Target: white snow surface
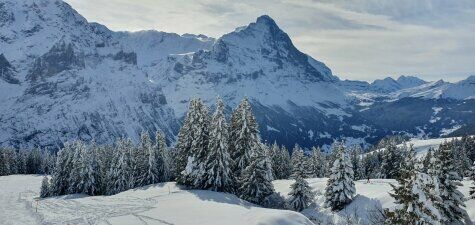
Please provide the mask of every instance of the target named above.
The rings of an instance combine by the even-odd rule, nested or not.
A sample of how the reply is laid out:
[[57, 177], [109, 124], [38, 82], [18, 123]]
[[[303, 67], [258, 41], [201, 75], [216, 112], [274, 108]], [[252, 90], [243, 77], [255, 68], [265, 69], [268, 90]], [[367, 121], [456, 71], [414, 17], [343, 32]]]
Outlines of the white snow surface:
[[163, 183], [135, 189], [124, 192], [111, 196], [68, 195], [37, 200], [42, 178], [41, 176], [22, 175], [0, 176], [0, 224], [5, 225], [63, 224], [86, 224], [125, 225], [148, 224], [205, 225], [247, 224], [263, 225], [312, 224], [306, 217], [299, 213], [285, 210], [265, 209], [237, 198], [235, 195], [201, 190], [183, 190], [173, 182]]
[[[374, 216], [373, 214], [375, 210], [383, 208], [393, 209], [395, 207], [394, 200], [388, 193], [392, 190], [390, 183], [397, 184], [396, 180], [386, 179], [371, 179], [369, 184], [366, 180], [360, 180], [355, 182], [356, 190], [356, 195], [352, 203], [349, 204], [346, 208], [339, 212], [333, 213], [328, 209], [322, 207], [324, 202], [324, 193], [328, 178], [312, 178], [307, 180], [308, 182], [316, 194], [315, 203], [303, 211], [302, 213], [318, 224], [327, 224], [330, 220], [338, 224], [339, 222], [344, 223], [347, 217], [354, 217], [356, 214], [356, 219], [360, 220], [360, 224], [368, 224]], [[278, 180], [273, 182], [275, 189], [283, 195], [287, 195], [290, 191], [290, 185], [294, 182], [291, 180]], [[471, 199], [466, 202], [467, 207], [466, 209], [472, 221], [475, 220], [475, 200]], [[465, 180], [462, 182], [463, 186], [459, 190], [466, 196], [468, 196], [469, 188], [471, 184], [470, 180]]]
[[[305, 216], [314, 222], [339, 221], [344, 221], [347, 215], [356, 216], [366, 225], [374, 210], [378, 208], [391, 208], [395, 207], [394, 200], [388, 193], [391, 189], [390, 183], [396, 183], [396, 180], [372, 179], [368, 184], [366, 180], [355, 181], [356, 195], [352, 203], [340, 212], [334, 213], [327, 209], [322, 207], [324, 200], [323, 194], [327, 183], [327, 178], [312, 178], [307, 180], [312, 189], [316, 194], [315, 203], [301, 213], [284, 210], [265, 209], [242, 200], [233, 195], [209, 191], [195, 190], [186, 190], [179, 187], [173, 182], [163, 183], [127, 191], [111, 196], [68, 195], [43, 199], [38, 199], [42, 176], [30, 175], [14, 175], [0, 177], [0, 224], [5, 225], [65, 224], [102, 224], [106, 225], [153, 224], [199, 225], [254, 224], [275, 224], [279, 225], [294, 224], [312, 224]], [[293, 180], [277, 180], [273, 182], [276, 191], [287, 197]], [[466, 201], [466, 209], [471, 219], [475, 221], [475, 199]], [[459, 190], [467, 197], [471, 181], [464, 180]]]

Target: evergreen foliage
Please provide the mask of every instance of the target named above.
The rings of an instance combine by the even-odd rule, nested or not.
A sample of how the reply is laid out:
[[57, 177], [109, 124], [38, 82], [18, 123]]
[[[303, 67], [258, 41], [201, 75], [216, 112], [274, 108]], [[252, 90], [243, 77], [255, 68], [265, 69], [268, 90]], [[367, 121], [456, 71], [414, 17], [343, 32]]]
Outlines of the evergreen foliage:
[[352, 201], [355, 195], [355, 185], [353, 181], [353, 171], [350, 159], [345, 151], [343, 144], [333, 145], [336, 147], [332, 150], [336, 152], [336, 158], [331, 169], [330, 177], [329, 177], [325, 191], [325, 207], [331, 208], [334, 211], [338, 211], [342, 209]]

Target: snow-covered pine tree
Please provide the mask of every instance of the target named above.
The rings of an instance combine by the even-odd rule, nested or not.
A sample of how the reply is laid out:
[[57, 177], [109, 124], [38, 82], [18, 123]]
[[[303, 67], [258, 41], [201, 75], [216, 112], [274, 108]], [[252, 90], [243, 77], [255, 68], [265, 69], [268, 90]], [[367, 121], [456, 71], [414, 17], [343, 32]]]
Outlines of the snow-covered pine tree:
[[158, 177], [160, 182], [164, 182], [169, 181], [170, 177], [170, 158], [164, 134], [160, 133], [162, 132], [157, 131], [155, 140], [156, 140], [154, 147], [156, 154], [157, 159], [156, 159], [159, 177]]
[[96, 146], [97, 150], [96, 150], [98, 162], [99, 163], [100, 179], [101, 182], [100, 191], [102, 194], [106, 194], [107, 188], [108, 183], [109, 183], [107, 175], [112, 166], [112, 164], [116, 155], [115, 152], [117, 151], [111, 146], [107, 145], [105, 146]]
[[280, 151], [281, 149], [282, 163], [282, 178], [280, 179], [287, 179], [291, 176], [292, 172], [291, 158], [288, 150], [285, 146], [281, 146]]
[[305, 178], [306, 174], [305, 167], [305, 157], [303, 151], [298, 144], [295, 144], [294, 148], [293, 148], [291, 160], [292, 168], [292, 173], [291, 177], [295, 179], [300, 176], [300, 177]]
[[260, 142], [259, 132], [257, 123], [252, 112], [251, 106], [246, 96], [241, 102], [239, 106], [233, 111], [231, 118], [230, 133], [229, 131], [230, 139], [230, 151], [231, 157], [233, 161], [233, 171], [236, 177], [241, 176], [242, 170], [248, 166], [253, 147], [251, 146], [256, 143]]
[[263, 143], [261, 143], [260, 146], [265, 155], [267, 168], [267, 175], [269, 180], [273, 181], [275, 178], [274, 172], [272, 166], [272, 162], [271, 151], [269, 146]]
[[224, 103], [218, 96], [216, 103], [216, 109], [211, 120], [209, 137], [208, 152], [205, 164], [206, 172], [206, 179], [204, 188], [216, 191], [233, 193], [234, 189], [234, 178], [231, 169], [231, 159], [228, 151], [229, 147], [228, 140], [228, 126], [225, 119], [224, 110]]
[[77, 168], [79, 171], [78, 181], [78, 185], [76, 189], [79, 193], [84, 193], [92, 196], [95, 195], [100, 194], [101, 185], [100, 182], [100, 175], [99, 164], [95, 150], [95, 147], [88, 149], [84, 146], [85, 147], [81, 148], [80, 157], [78, 160], [79, 168]]
[[119, 139], [116, 144], [116, 150], [114, 156], [114, 160], [108, 173], [107, 179], [109, 184], [107, 186], [107, 195], [112, 195], [130, 189], [133, 184], [133, 177], [131, 165], [130, 160], [131, 162], [131, 148], [132, 148], [130, 140]]
[[191, 99], [188, 107], [188, 111], [186, 115], [182, 126], [179, 131], [177, 143], [174, 150], [173, 157], [175, 162], [173, 166], [173, 172], [172, 176], [176, 178], [178, 183], [184, 184], [185, 182], [184, 178], [181, 173], [185, 170], [188, 160], [188, 156], [190, 155], [190, 151], [192, 142], [191, 128], [191, 124], [195, 123], [194, 118], [195, 118], [194, 114], [196, 113], [196, 108], [195, 110], [197, 99]]
[[45, 175], [43, 178], [40, 191], [40, 196], [41, 198], [45, 198], [50, 196], [50, 183], [49, 178]]
[[325, 158], [322, 153], [319, 147], [312, 147], [312, 154], [308, 161], [308, 170], [306, 171], [307, 175], [307, 177], [313, 178], [317, 177], [319, 178], [324, 177], [325, 169]]
[[250, 163], [242, 172], [242, 175], [240, 179], [240, 185], [238, 193], [241, 198], [250, 202], [258, 204], [262, 204], [265, 198], [274, 193], [274, 188], [272, 182], [269, 178], [268, 173], [268, 167], [266, 158], [264, 154], [265, 154], [258, 145], [261, 143], [257, 142], [252, 145]]
[[362, 161], [361, 156], [363, 152], [363, 151], [360, 145], [355, 145], [351, 147], [350, 152], [350, 158], [352, 165], [354, 173], [354, 181], [366, 178], [366, 175], [364, 174], [364, 170]]
[[281, 179], [282, 175], [281, 176], [282, 172], [281, 171], [282, 167], [280, 164], [282, 159], [282, 155], [281, 154], [280, 149], [276, 142], [274, 142], [270, 148], [271, 157], [272, 161], [272, 165], [274, 174], [274, 177], [277, 179]]
[[[138, 158], [144, 161], [138, 162], [137, 163], [143, 169], [139, 169], [143, 174], [138, 184], [141, 186], [157, 183], [159, 182], [159, 177], [160, 175], [158, 171], [158, 163], [157, 161], [159, 152], [158, 149], [152, 147], [151, 140], [147, 132], [142, 132], [141, 137], [141, 141], [139, 147], [139, 152], [144, 154], [144, 157]], [[136, 177], [140, 177], [137, 174]]]
[[291, 190], [289, 194], [290, 198], [287, 201], [287, 206], [291, 209], [297, 211], [301, 211], [309, 206], [313, 201], [315, 196], [307, 182], [304, 178], [305, 172], [305, 166], [303, 161], [304, 159], [303, 152], [296, 144], [296, 148], [294, 148], [293, 157], [295, 157], [293, 167], [294, 172], [293, 176], [296, 182], [291, 185]]
[[470, 178], [472, 181], [472, 187], [471, 185], [469, 193], [470, 197], [468, 198], [473, 199], [475, 199], [475, 160], [474, 163], [472, 167], [471, 166], [471, 171]]
[[439, 183], [440, 196], [443, 203], [437, 206], [441, 214], [443, 223], [448, 224], [459, 224], [467, 218], [467, 214], [464, 208], [465, 206], [464, 202], [465, 200], [464, 196], [458, 189], [461, 184], [462, 179], [456, 171], [453, 162], [453, 145], [449, 142], [445, 142], [440, 145], [438, 150], [434, 152], [434, 160], [432, 160], [431, 167], [429, 170], [430, 175], [438, 179]]
[[185, 169], [182, 173], [183, 179], [184, 184], [199, 189], [203, 189], [205, 185], [205, 175], [206, 171], [205, 166], [208, 149], [209, 135], [209, 126], [210, 120], [207, 106], [199, 99], [195, 102], [196, 106], [192, 108], [196, 110], [191, 114], [191, 118], [190, 132], [192, 140], [187, 164]]
[[81, 154], [86, 147], [82, 141], [78, 140], [79, 141], [76, 141], [71, 145], [72, 149], [71, 154], [69, 154], [68, 164], [71, 166], [70, 169], [68, 180], [68, 194], [82, 193], [81, 192], [78, 188], [80, 186], [79, 182], [81, 181], [80, 175], [81, 161], [80, 163]]
[[52, 177], [50, 193], [53, 196], [57, 196], [67, 194], [68, 189], [69, 185], [69, 176], [72, 169], [70, 159], [70, 155], [73, 154], [73, 148], [72, 144], [65, 143], [64, 147], [58, 153], [56, 159], [56, 163]]
[[349, 158], [345, 151], [345, 148], [343, 144], [337, 144], [333, 151], [337, 151], [336, 158], [331, 169], [330, 176], [328, 180], [326, 189], [325, 190], [325, 207], [331, 208], [333, 211], [337, 211], [341, 210], [352, 201], [355, 195], [355, 185], [353, 181], [353, 171], [350, 159]]
[[469, 158], [466, 146], [461, 140], [453, 139], [451, 142], [453, 146], [452, 151], [453, 149], [454, 163], [455, 169], [457, 172], [461, 177], [466, 176], [468, 176], [472, 162]]
[[400, 164], [402, 158], [402, 154], [400, 150], [394, 141], [388, 141], [385, 146], [384, 151], [383, 149], [382, 154], [381, 175], [380, 173], [381, 178], [389, 179], [393, 179], [397, 178]]
[[416, 168], [415, 153], [411, 145], [405, 159], [403, 161], [400, 169], [399, 176], [395, 179], [398, 181], [398, 185], [391, 184], [394, 193], [388, 193], [394, 198], [397, 205], [396, 209], [393, 211], [386, 211], [387, 221], [390, 224], [408, 224], [435, 225], [440, 224], [441, 218], [440, 214], [432, 201], [432, 200], [440, 197], [431, 192], [430, 188], [431, 180], [429, 176], [420, 172]]
[[430, 162], [433, 156], [433, 151], [434, 151], [432, 147], [431, 146], [428, 150], [428, 151], [422, 162], [423, 167], [422, 170], [424, 173], [428, 173], [428, 171], [430, 167]]

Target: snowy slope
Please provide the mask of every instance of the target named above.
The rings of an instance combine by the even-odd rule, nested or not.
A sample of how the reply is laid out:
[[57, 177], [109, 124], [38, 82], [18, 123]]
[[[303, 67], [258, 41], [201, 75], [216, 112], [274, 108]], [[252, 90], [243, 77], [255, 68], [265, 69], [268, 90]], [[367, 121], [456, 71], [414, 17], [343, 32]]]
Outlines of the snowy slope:
[[[16, 175], [0, 177], [0, 224], [11, 225], [58, 224], [118, 224], [122, 225], [131, 224], [175, 224], [179, 225], [196, 224], [216, 225], [235, 224], [313, 224], [300, 214], [295, 212], [282, 210], [264, 209], [245, 202], [232, 195], [207, 191], [189, 191], [180, 189], [173, 183], [164, 183], [127, 191], [117, 195], [105, 197], [101, 196], [91, 197], [80, 195], [71, 195], [44, 199], [37, 202], [36, 198], [39, 194], [42, 177], [27, 175]], [[326, 178], [307, 179], [311, 187], [317, 194], [315, 204], [302, 212], [312, 220], [322, 222], [331, 221], [343, 221], [347, 215], [358, 215], [364, 225], [372, 216], [371, 211], [378, 207], [390, 208], [394, 207], [393, 200], [387, 192], [391, 190], [390, 183], [395, 183], [395, 180], [371, 180], [371, 184], [364, 181], [355, 181], [357, 195], [352, 203], [339, 213], [332, 213], [327, 209], [321, 208], [323, 201], [323, 195], [327, 180]], [[283, 195], [287, 195], [290, 189], [291, 180], [278, 180], [273, 182], [275, 189]], [[468, 200], [466, 209], [471, 219], [475, 221], [475, 200]], [[469, 181], [462, 181], [463, 185], [460, 189], [464, 195], [468, 195]]]
[[121, 225], [142, 224], [211, 225], [241, 224], [246, 225], [271, 225], [312, 224], [306, 217], [296, 212], [261, 208], [241, 200], [233, 195], [215, 192], [194, 190], [190, 191], [180, 189], [173, 183], [164, 183], [131, 190], [112, 196], [102, 196], [90, 197], [83, 195], [72, 195], [42, 199], [36, 202], [42, 178], [38, 176], [15, 176], [0, 177], [0, 208], [0, 224], [7, 225], [64, 224], [96, 224]]

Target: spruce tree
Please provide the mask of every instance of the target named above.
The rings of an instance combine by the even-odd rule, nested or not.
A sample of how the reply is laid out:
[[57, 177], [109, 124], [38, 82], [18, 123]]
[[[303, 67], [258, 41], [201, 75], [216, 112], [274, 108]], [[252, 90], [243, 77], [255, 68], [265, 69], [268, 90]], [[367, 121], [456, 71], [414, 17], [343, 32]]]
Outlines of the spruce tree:
[[300, 177], [305, 178], [306, 174], [305, 167], [305, 157], [303, 151], [298, 144], [296, 144], [293, 149], [291, 161], [292, 167], [292, 178], [296, 178], [300, 176]]
[[433, 225], [440, 224], [441, 217], [439, 212], [432, 201], [440, 197], [431, 192], [431, 181], [430, 177], [423, 173], [419, 172], [416, 168], [415, 153], [412, 147], [410, 147], [406, 157], [401, 166], [400, 174], [396, 179], [398, 182], [398, 186], [391, 184], [394, 192], [389, 194], [394, 198], [397, 205], [396, 210], [392, 212], [386, 211], [388, 224], [420, 224]]
[[70, 162], [70, 154], [73, 154], [73, 149], [72, 144], [66, 143], [62, 149], [58, 153], [56, 159], [56, 163], [52, 177], [50, 193], [53, 196], [57, 196], [67, 194], [68, 189], [69, 185], [69, 176], [72, 169]]
[[301, 211], [309, 206], [312, 201], [313, 203], [314, 195], [311, 189], [307, 182], [304, 178], [305, 172], [304, 155], [302, 150], [296, 145], [292, 156], [293, 168], [293, 176], [296, 182], [291, 185], [290, 197], [287, 202], [287, 206], [291, 209], [297, 211]]
[[308, 164], [307, 177], [315, 178], [317, 177], [319, 178], [324, 177], [325, 169], [325, 159], [320, 149], [316, 147], [312, 147], [312, 154], [308, 162]]
[[332, 151], [336, 151], [336, 158], [331, 169], [330, 177], [329, 177], [325, 191], [325, 207], [331, 208], [333, 211], [337, 211], [341, 210], [352, 201], [355, 195], [355, 185], [353, 181], [353, 171], [351, 163], [349, 158], [345, 151], [343, 144], [338, 144], [334, 150]]
[[75, 182], [77, 185], [76, 189], [77, 193], [84, 193], [92, 196], [98, 194], [100, 190], [100, 176], [99, 165], [97, 160], [96, 153], [94, 148], [88, 149], [84, 146], [80, 146], [80, 154], [77, 160], [78, 167], [76, 168], [78, 171], [77, 181]]
[[434, 159], [429, 172], [432, 176], [437, 178], [439, 182], [439, 187], [442, 204], [437, 206], [441, 214], [443, 223], [454, 224], [462, 223], [467, 217], [467, 214], [464, 208], [465, 204], [464, 203], [465, 199], [462, 193], [457, 188], [462, 185], [461, 182], [462, 179], [457, 172], [454, 166], [453, 153], [453, 145], [449, 142], [445, 142], [439, 146], [439, 149], [434, 154]]
[[42, 198], [49, 197], [50, 195], [50, 183], [49, 178], [45, 175], [43, 178], [40, 191], [40, 197]]
[[182, 184], [186, 182], [182, 179], [184, 178], [181, 173], [185, 170], [188, 160], [188, 156], [190, 155], [190, 151], [192, 143], [191, 127], [192, 123], [195, 123], [194, 118], [196, 117], [194, 116], [196, 109], [195, 110], [197, 99], [191, 99], [188, 107], [188, 111], [185, 117], [183, 124], [180, 129], [178, 136], [177, 144], [176, 144], [173, 155], [175, 160], [173, 172], [172, 176], [176, 178], [178, 182]]
[[263, 152], [260, 150], [259, 143], [255, 143], [252, 147], [251, 152], [250, 164], [243, 170], [239, 189], [239, 194], [241, 198], [250, 202], [258, 204], [262, 204], [265, 198], [274, 193], [274, 188], [272, 183], [268, 176], [268, 167], [266, 158]]
[[271, 156], [272, 162], [272, 169], [273, 167], [274, 177], [277, 179], [282, 179], [282, 165], [281, 167], [282, 159], [283, 158], [281, 154], [280, 149], [276, 142], [274, 142], [270, 149]]
[[108, 177], [107, 179], [109, 183], [108, 185], [107, 192], [108, 195], [112, 195], [129, 189], [134, 186], [133, 172], [131, 166], [131, 153], [133, 147], [130, 140], [119, 139], [116, 145], [117, 150], [116, 150], [113, 163], [108, 173]]
[[156, 159], [159, 177], [158, 177], [160, 182], [164, 182], [169, 181], [171, 175], [170, 172], [170, 158], [164, 134], [160, 132], [156, 131], [156, 142], [154, 147], [154, 151], [156, 154], [157, 159]]
[[281, 146], [280, 151], [281, 149], [282, 163], [281, 168], [282, 174], [282, 178], [280, 179], [287, 179], [291, 176], [292, 172], [291, 158], [289, 152], [285, 146]]
[[193, 121], [190, 126], [190, 133], [192, 141], [188, 158], [187, 164], [185, 169], [182, 173], [182, 179], [183, 184], [187, 185], [194, 188], [203, 189], [205, 185], [206, 168], [206, 159], [208, 150], [209, 134], [209, 126], [210, 120], [208, 112], [208, 109], [199, 98], [195, 103], [194, 112], [191, 113], [191, 121]]
[[69, 154], [68, 164], [70, 165], [70, 170], [68, 174], [69, 175], [68, 180], [68, 194], [82, 193], [81, 192], [78, 188], [80, 186], [81, 176], [80, 169], [82, 166], [80, 159], [81, 159], [81, 155], [83, 151], [86, 147], [83, 142], [78, 140], [79, 141], [75, 141], [72, 145], [72, 149], [71, 154]]
[[234, 189], [234, 180], [231, 168], [231, 160], [229, 152], [228, 135], [228, 126], [225, 119], [224, 112], [224, 102], [218, 97], [216, 104], [216, 109], [211, 120], [209, 137], [208, 152], [205, 164], [206, 171], [205, 188], [215, 191], [226, 192], [232, 193]]
[[396, 145], [397, 144], [393, 141], [388, 141], [386, 145], [385, 144], [385, 148], [382, 152], [381, 176], [381, 178], [390, 179], [394, 179], [398, 177], [399, 176], [398, 172], [402, 157], [401, 158], [402, 154], [400, 150]]
[[432, 158], [433, 154], [433, 149], [431, 146], [428, 150], [428, 151], [422, 162], [423, 167], [423, 171], [424, 173], [428, 173], [428, 171], [430, 167], [430, 162]]
[[142, 180], [139, 182], [141, 186], [157, 183], [159, 182], [159, 177], [160, 175], [158, 171], [158, 162], [157, 162], [159, 155], [158, 149], [152, 147], [151, 140], [147, 132], [142, 132], [141, 136], [141, 140], [139, 149], [142, 149], [141, 152], [144, 153], [143, 162], [141, 163], [144, 168], [142, 172], [145, 172], [142, 176]]
[[260, 142], [259, 132], [257, 123], [252, 113], [251, 106], [246, 96], [237, 108], [233, 111], [231, 118], [230, 133], [229, 131], [230, 139], [230, 151], [231, 157], [233, 161], [233, 171], [237, 177], [241, 176], [242, 170], [246, 168], [250, 163], [250, 158], [254, 144]]
[[354, 180], [358, 180], [363, 179], [366, 177], [364, 173], [363, 165], [361, 157], [363, 151], [359, 145], [353, 145], [350, 151], [350, 158], [352, 165], [352, 166], [354, 173]]

